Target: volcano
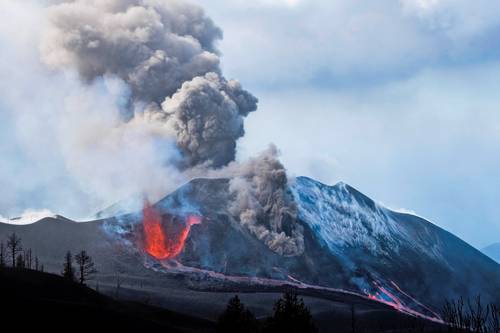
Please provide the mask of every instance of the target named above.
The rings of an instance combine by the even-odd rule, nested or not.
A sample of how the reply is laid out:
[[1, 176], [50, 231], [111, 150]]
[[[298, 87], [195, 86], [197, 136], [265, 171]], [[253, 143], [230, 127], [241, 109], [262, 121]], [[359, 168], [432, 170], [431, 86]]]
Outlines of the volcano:
[[452, 234], [417, 216], [395, 212], [380, 205], [347, 184], [326, 185], [306, 177], [299, 177], [291, 182], [289, 190], [297, 205], [298, 213], [296, 221], [303, 228], [304, 252], [295, 256], [283, 256], [273, 251], [250, 232], [229, 210], [232, 198], [229, 179], [194, 179], [153, 205], [146, 204], [143, 210], [100, 220], [78, 223], [60, 217], [48, 218], [31, 225], [18, 226], [1, 224], [0, 233], [1, 238], [14, 231], [20, 235], [26, 248], [31, 247], [49, 271], [59, 272], [64, 252], [85, 249], [95, 258], [99, 272], [96, 278], [102, 291], [116, 293], [117, 276], [127, 281], [127, 288], [119, 287], [123, 297], [139, 300], [146, 296], [158, 305], [190, 313], [197, 311], [208, 318], [214, 318], [223, 307], [228, 292], [253, 292], [246, 300], [257, 314], [270, 294], [288, 286], [298, 288], [311, 299], [312, 309], [326, 309], [321, 300], [361, 304], [372, 309], [392, 309], [398, 312], [439, 321], [439, 310], [445, 300], [458, 297], [471, 298], [480, 294], [485, 301], [500, 302], [500, 265]]

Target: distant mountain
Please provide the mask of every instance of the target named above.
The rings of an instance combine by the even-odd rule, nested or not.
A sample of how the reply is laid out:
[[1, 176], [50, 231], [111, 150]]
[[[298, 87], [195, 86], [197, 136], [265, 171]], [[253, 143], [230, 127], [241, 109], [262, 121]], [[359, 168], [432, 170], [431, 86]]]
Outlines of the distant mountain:
[[[184, 185], [154, 205], [154, 209], [159, 212], [162, 228], [175, 238], [185, 240], [184, 246], [174, 260], [158, 260], [144, 252], [143, 211], [93, 222], [79, 223], [58, 219], [49, 219], [27, 226], [0, 225], [0, 238], [15, 230], [22, 237], [25, 247], [30, 246], [43, 260], [50, 270], [58, 272], [66, 250], [87, 249], [99, 265], [99, 287], [109, 293], [116, 292], [116, 281], [122, 278], [127, 280], [128, 288], [119, 288], [123, 295], [135, 299], [147, 296], [162, 306], [185, 309], [185, 313], [203, 313], [210, 318], [224, 306], [219, 297], [206, 292], [264, 291], [277, 292], [287, 286], [295, 286], [311, 297], [354, 303], [373, 308], [371, 300], [410, 314], [418, 314], [428, 318], [437, 318], [439, 310], [445, 299], [461, 297], [469, 298], [481, 294], [484, 300], [500, 303], [500, 265], [450, 233], [417, 216], [394, 212], [380, 205], [345, 183], [329, 186], [305, 177], [299, 177], [290, 183], [290, 192], [298, 206], [297, 222], [302, 226], [305, 252], [296, 256], [282, 256], [273, 251], [250, 232], [230, 211], [232, 197], [229, 188], [230, 179], [196, 179]], [[192, 213], [201, 216], [201, 223], [190, 225], [190, 229], [183, 229], [186, 215]], [[258, 314], [264, 300], [270, 297], [261, 294], [251, 304]], [[187, 308], [183, 301], [189, 299], [193, 301]]]
[[500, 263], [500, 243], [494, 243], [482, 249], [482, 252], [491, 258], [495, 260], [499, 263]]

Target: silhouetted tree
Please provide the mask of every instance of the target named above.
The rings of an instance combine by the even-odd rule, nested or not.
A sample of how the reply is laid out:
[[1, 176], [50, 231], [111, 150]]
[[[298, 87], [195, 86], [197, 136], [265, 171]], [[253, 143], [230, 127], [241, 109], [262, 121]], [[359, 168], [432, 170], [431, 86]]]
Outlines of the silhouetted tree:
[[16, 267], [16, 258], [18, 255], [22, 250], [21, 238], [20, 238], [15, 234], [17, 233], [13, 233], [8, 237], [7, 242], [7, 247], [11, 256], [12, 263], [12, 267]]
[[227, 305], [226, 310], [222, 313], [218, 319], [217, 326], [217, 333], [231, 333], [235, 332], [248, 333], [258, 332], [258, 323], [255, 317], [241, 302], [237, 295], [230, 299]]
[[290, 332], [313, 333], [318, 332], [313, 322], [312, 316], [309, 310], [305, 305], [302, 298], [299, 299], [295, 291], [291, 289], [285, 292], [280, 299], [275, 303], [273, 316], [268, 319], [264, 332], [288, 333]]
[[25, 267], [25, 268], [30, 269], [32, 268], [32, 251], [30, 247], [25, 253], [24, 259]]
[[25, 267], [25, 263], [23, 254], [20, 253], [16, 258], [16, 262], [15, 267], [19, 269], [24, 269]]
[[68, 251], [65, 256], [65, 261], [63, 265], [63, 268], [62, 275], [65, 279], [73, 281], [75, 280], [75, 274], [73, 264], [73, 259], [72, 255], [70, 251]]
[[122, 274], [123, 273], [121, 269], [120, 268], [116, 268], [115, 273], [116, 286], [115, 289], [115, 298], [117, 298], [118, 300], [123, 281]]
[[78, 279], [81, 284], [83, 284], [88, 280], [91, 275], [97, 272], [96, 268], [95, 270], [95, 265], [91, 257], [87, 254], [85, 250], [83, 250], [75, 256], [75, 260], [78, 265], [78, 273], [79, 275]]
[[356, 316], [356, 312], [354, 304], [351, 304], [351, 331], [352, 333], [356, 333], [357, 323]]
[[0, 245], [0, 267], [5, 267], [5, 247], [3, 242], [1, 242]]
[[463, 333], [467, 332], [480, 333], [500, 333], [500, 309], [494, 304], [483, 305], [479, 296], [473, 302], [469, 300], [466, 302], [461, 298], [455, 301], [446, 301], [445, 305], [442, 311], [442, 317], [448, 328], [448, 332], [453, 333]]
[[35, 270], [38, 271], [39, 269], [39, 260], [37, 256], [35, 256]]

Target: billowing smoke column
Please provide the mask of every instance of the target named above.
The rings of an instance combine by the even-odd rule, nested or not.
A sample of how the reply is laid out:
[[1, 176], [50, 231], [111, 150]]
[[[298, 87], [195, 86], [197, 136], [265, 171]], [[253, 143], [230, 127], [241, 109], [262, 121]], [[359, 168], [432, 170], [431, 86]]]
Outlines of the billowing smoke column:
[[235, 158], [236, 140], [244, 135], [243, 118], [257, 109], [257, 99], [243, 89], [237, 81], [228, 81], [222, 77], [219, 65], [219, 56], [214, 44], [223, 34], [199, 7], [179, 0], [74, 0], [61, 3], [49, 8], [50, 26], [44, 36], [41, 47], [43, 61], [52, 68], [76, 70], [84, 81], [90, 83], [103, 76], [115, 76], [124, 81], [130, 90], [130, 95], [123, 108], [124, 118], [148, 123], [155, 131], [154, 135], [174, 136], [183, 155], [182, 168], [203, 164], [214, 167], [222, 167]]
[[235, 174], [230, 183], [230, 190], [236, 197], [231, 207], [233, 214], [238, 215], [240, 222], [271, 249], [279, 254], [287, 256], [300, 255], [304, 250], [304, 243], [302, 227], [296, 223], [297, 208], [291, 195], [288, 191], [286, 170], [277, 157], [278, 153], [276, 147], [272, 146], [257, 157], [249, 160], [246, 164], [238, 166], [235, 170]]
[[[49, 24], [43, 36], [40, 48], [43, 62], [52, 69], [68, 72], [76, 72], [81, 81], [89, 86], [100, 80], [111, 81], [124, 86], [120, 108], [121, 120], [111, 122], [113, 127], [108, 130], [130, 150], [136, 137], [148, 143], [155, 142], [155, 138], [172, 140], [180, 153], [180, 157], [162, 160], [186, 176], [194, 174], [205, 175], [216, 169], [222, 175], [235, 177], [231, 184], [234, 200], [231, 206], [231, 213], [257, 237], [277, 253], [284, 255], [297, 255], [303, 252], [302, 231], [295, 222], [296, 210], [291, 197], [287, 191], [287, 179], [284, 167], [278, 160], [274, 148], [245, 164], [235, 163], [236, 141], [244, 135], [244, 118], [257, 109], [257, 99], [241, 87], [240, 82], [223, 78], [219, 65], [220, 59], [215, 44], [222, 37], [222, 33], [198, 6], [178, 0], [61, 0], [48, 7]], [[149, 207], [145, 207], [145, 228], [151, 243], [165, 243], [154, 214]], [[92, 153], [100, 145], [113, 146], [113, 141], [93, 140], [92, 135], [85, 133], [81, 139]], [[162, 248], [149, 248], [158, 257], [168, 258], [172, 255]], [[147, 194], [155, 184], [148, 182], [141, 190]], [[157, 175], [165, 172], [164, 168], [149, 171], [145, 174]], [[122, 163], [113, 163], [110, 172], [116, 167], [127, 168]], [[105, 149], [100, 157], [111, 158]], [[92, 165], [87, 173], [92, 174], [96, 168]], [[71, 157], [73, 164], [81, 165]], [[76, 147], [72, 146], [67, 150], [71, 152]]]

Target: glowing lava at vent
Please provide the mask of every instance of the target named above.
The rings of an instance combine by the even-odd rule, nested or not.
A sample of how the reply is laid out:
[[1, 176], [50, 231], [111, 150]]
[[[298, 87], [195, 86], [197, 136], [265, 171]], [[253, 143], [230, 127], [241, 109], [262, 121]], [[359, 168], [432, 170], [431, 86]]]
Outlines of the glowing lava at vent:
[[171, 259], [176, 257], [183, 249], [192, 225], [201, 223], [201, 217], [194, 215], [189, 215], [184, 222], [175, 223], [174, 218], [168, 218], [168, 221], [165, 221], [166, 226], [164, 227], [162, 222], [164, 222], [162, 216], [147, 200], [144, 205], [143, 216], [144, 242], [144, 248], [147, 253], [158, 259]]

